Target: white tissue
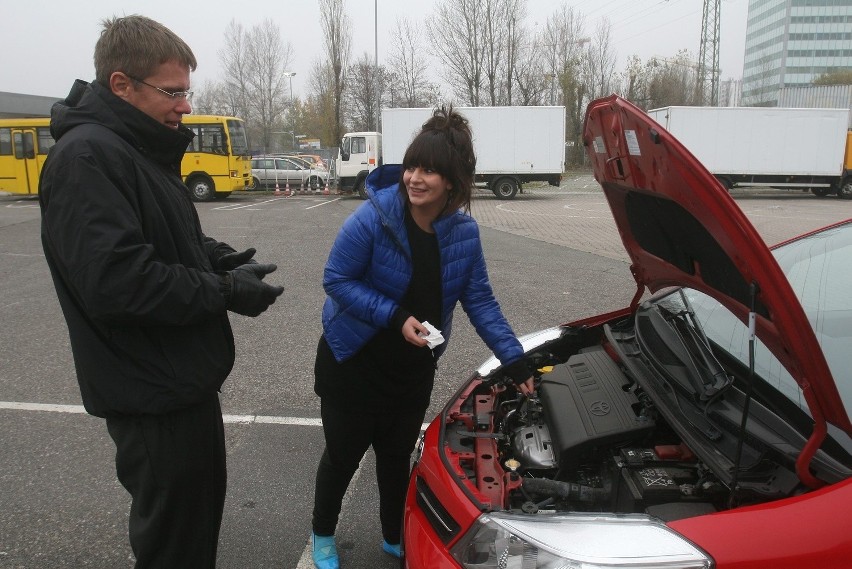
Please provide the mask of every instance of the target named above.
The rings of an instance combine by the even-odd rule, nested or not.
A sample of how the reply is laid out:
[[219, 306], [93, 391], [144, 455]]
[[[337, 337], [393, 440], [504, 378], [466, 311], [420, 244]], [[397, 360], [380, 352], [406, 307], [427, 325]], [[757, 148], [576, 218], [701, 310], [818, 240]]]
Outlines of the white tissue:
[[429, 331], [429, 335], [420, 334], [420, 337], [426, 340], [429, 348], [432, 349], [444, 342], [445, 340], [440, 331], [427, 321], [426, 321], [421, 324]]

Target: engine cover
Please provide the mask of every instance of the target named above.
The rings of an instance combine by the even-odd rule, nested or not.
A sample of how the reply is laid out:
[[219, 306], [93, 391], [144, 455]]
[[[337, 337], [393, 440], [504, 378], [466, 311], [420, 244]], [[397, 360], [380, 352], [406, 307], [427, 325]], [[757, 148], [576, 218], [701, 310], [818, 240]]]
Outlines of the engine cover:
[[618, 366], [604, 350], [596, 347], [572, 356], [566, 363], [555, 367], [553, 371], [543, 376], [540, 386], [540, 395], [560, 471], [566, 473], [576, 468], [580, 462], [602, 450], [640, 440], [654, 428], [654, 420], [639, 415], [640, 404], [633, 392], [628, 390], [630, 383]]

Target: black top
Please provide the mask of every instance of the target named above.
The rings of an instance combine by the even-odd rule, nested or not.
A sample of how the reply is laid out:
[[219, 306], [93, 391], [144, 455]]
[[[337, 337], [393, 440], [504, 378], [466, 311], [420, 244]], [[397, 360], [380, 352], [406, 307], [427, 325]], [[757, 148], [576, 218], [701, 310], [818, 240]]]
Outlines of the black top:
[[420, 230], [406, 208], [405, 224], [411, 251], [412, 277], [398, 313], [393, 319], [392, 328], [380, 330], [355, 356], [343, 362], [337, 362], [323, 337], [319, 342], [315, 371], [316, 378], [315, 391], [320, 397], [331, 397], [376, 410], [393, 405], [395, 410], [405, 409], [422, 410], [428, 406], [433, 383], [436, 362], [429, 347], [416, 347], [404, 339], [399, 328], [409, 313], [421, 322], [428, 321], [433, 324], [441, 323], [441, 283], [439, 251], [436, 235]]

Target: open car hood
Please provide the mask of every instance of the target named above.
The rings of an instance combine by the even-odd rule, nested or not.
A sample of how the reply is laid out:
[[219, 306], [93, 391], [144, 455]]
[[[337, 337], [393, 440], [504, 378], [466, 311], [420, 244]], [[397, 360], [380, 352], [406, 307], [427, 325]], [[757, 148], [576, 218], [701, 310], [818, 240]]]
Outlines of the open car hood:
[[631, 269], [639, 287], [634, 305], [644, 287], [653, 292], [669, 286], [684, 286], [699, 290], [715, 298], [747, 324], [752, 305], [755, 313], [755, 326], [761, 339], [787, 369], [800, 386], [816, 423], [824, 425], [822, 418], [852, 435], [852, 426], [813, 330], [788, 281], [761, 237], [726, 190], [679, 141], [637, 107], [616, 95], [590, 102], [585, 118], [583, 141], [597, 180], [602, 187], [631, 260]]

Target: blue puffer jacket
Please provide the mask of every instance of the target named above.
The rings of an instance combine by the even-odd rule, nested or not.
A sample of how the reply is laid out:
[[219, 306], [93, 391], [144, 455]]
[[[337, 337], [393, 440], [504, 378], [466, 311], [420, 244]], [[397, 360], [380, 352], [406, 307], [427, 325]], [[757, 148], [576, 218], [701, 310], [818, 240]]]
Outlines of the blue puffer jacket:
[[[359, 351], [380, 329], [389, 327], [391, 319], [408, 287], [412, 272], [410, 248], [404, 223], [404, 198], [398, 190], [401, 165], [385, 165], [373, 171], [366, 180], [368, 199], [344, 223], [333, 245], [324, 272], [323, 286], [328, 296], [323, 307], [322, 319], [325, 337], [337, 360], [344, 361]], [[488, 277], [477, 224], [472, 217], [459, 211], [442, 217], [433, 223], [439, 246], [442, 281], [442, 322], [438, 326], [447, 341], [435, 349], [436, 357], [441, 354], [449, 341], [455, 304], [459, 301], [481, 338], [504, 365], [521, 359], [523, 350], [494, 297]]]

